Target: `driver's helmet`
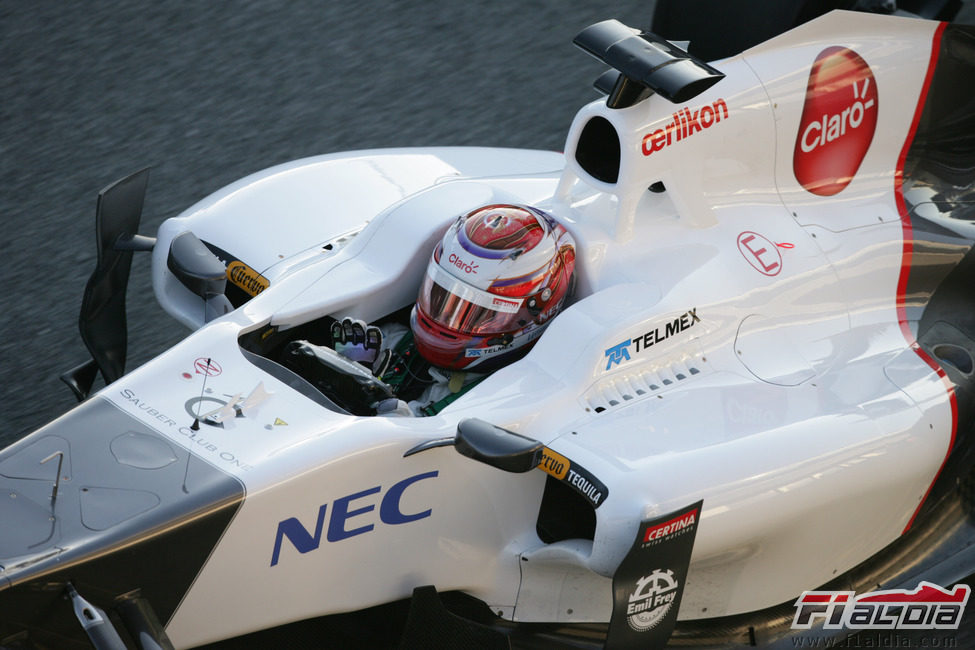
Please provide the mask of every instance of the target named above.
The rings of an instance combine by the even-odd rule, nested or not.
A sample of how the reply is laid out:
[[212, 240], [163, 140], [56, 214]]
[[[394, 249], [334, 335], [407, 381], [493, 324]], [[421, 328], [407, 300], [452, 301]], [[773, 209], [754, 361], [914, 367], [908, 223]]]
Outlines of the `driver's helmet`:
[[493, 370], [518, 358], [537, 340], [548, 323], [562, 308], [574, 285], [575, 246], [572, 236], [548, 214], [532, 207], [500, 204], [482, 207], [460, 217], [448, 230], [434, 251], [411, 316], [411, 326], [419, 353], [433, 365], [448, 369]]

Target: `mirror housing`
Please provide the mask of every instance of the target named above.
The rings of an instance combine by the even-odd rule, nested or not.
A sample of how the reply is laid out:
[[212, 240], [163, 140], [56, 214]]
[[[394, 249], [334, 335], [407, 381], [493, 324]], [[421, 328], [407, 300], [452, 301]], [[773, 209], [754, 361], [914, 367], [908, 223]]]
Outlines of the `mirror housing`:
[[180, 282], [191, 291], [205, 300], [213, 296], [222, 295], [226, 287], [227, 278], [225, 266], [196, 235], [189, 231], [185, 231], [174, 238], [171, 243], [167, 260], [167, 266]]
[[456, 449], [460, 454], [504, 471], [516, 473], [528, 472], [539, 465], [544, 447], [540, 442], [475, 418], [471, 418], [460, 421], [454, 443]]

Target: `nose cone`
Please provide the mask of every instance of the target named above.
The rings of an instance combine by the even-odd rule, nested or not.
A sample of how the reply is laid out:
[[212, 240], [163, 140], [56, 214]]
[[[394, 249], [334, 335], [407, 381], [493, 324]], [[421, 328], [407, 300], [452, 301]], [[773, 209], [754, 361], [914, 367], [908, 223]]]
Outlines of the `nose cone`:
[[84, 634], [63, 595], [66, 582], [70, 580], [102, 608], [111, 607], [113, 597], [139, 589], [155, 609], [160, 620], [167, 621], [243, 498], [243, 487], [238, 480], [203, 461], [102, 398], [95, 397], [49, 425], [0, 452], [0, 624], [0, 639], [28, 630], [30, 634]]

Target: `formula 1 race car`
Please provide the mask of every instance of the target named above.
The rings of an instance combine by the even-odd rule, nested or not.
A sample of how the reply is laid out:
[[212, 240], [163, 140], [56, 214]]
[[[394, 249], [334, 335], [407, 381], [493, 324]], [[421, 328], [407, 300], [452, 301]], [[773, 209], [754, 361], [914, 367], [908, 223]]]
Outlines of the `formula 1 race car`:
[[[74, 410], [0, 452], [0, 648], [274, 647], [287, 639], [340, 647], [662, 646], [669, 642], [768, 645], [795, 635], [849, 634], [860, 626], [956, 629], [970, 590], [953, 582], [975, 571], [969, 520], [975, 397], [975, 94], [975, 28], [909, 18], [835, 11], [729, 58], [708, 64], [667, 40], [611, 20], [583, 29], [574, 43], [613, 68], [596, 83], [606, 96], [580, 109], [569, 130], [564, 153], [483, 148], [390, 149], [324, 155], [274, 167], [230, 185], [162, 224], [154, 239], [137, 235], [148, 172], [138, 172], [104, 189], [97, 204], [98, 264], [84, 295], [80, 330], [94, 359], [63, 376], [82, 401]], [[340, 353], [339, 340], [368, 347], [373, 333], [415, 328], [421, 287], [452, 293], [452, 324], [438, 323], [443, 335], [477, 337], [472, 312], [493, 320], [540, 312], [554, 288], [515, 298], [502, 287], [455, 289], [492, 251], [465, 244], [469, 259], [443, 248], [445, 233], [483, 206], [517, 206], [574, 243], [574, 266], [557, 315], [528, 326], [521, 357], [463, 386], [450, 377], [449, 396], [405, 415], [388, 410], [437, 371], [426, 356], [399, 351], [397, 379]], [[161, 356], [126, 375], [125, 293], [132, 254], [151, 250], [155, 297], [193, 333]], [[843, 605], [876, 588], [888, 595], [862, 603], [915, 602], [889, 619], [856, 619]], [[466, 361], [509, 350], [516, 340], [500, 337], [467, 349]], [[89, 396], [98, 371], [108, 386]]]

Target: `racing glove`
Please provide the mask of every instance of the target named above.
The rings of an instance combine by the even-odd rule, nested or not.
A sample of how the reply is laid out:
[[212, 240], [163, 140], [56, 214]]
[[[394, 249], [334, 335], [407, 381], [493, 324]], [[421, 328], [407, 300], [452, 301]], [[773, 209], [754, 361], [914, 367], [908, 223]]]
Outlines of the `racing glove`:
[[331, 333], [334, 350], [348, 359], [371, 366], [379, 354], [383, 338], [381, 330], [375, 326], [368, 326], [364, 321], [357, 319], [345, 318], [341, 321], [335, 321], [331, 326]]

